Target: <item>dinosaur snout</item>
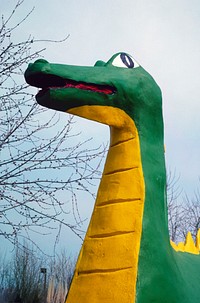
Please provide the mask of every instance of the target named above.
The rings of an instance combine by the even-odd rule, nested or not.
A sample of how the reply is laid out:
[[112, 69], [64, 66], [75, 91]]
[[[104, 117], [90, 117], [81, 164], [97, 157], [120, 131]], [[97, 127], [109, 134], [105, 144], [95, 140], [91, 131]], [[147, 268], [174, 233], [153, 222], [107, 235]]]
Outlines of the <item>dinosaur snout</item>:
[[47, 61], [43, 59], [39, 59], [34, 62], [35, 63], [30, 63], [28, 66], [27, 70], [25, 72], [24, 76], [27, 83], [33, 86], [38, 86], [34, 81], [36, 73], [38, 75], [42, 73], [48, 73], [50, 70], [50, 63]]

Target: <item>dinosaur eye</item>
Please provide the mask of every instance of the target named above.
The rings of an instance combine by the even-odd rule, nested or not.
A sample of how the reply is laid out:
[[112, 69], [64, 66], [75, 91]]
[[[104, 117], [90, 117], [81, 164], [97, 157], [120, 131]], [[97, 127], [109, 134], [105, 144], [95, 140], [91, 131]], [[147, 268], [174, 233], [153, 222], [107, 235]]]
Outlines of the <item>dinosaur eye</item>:
[[112, 63], [113, 66], [119, 67], [130, 68], [134, 68], [139, 67], [139, 65], [131, 56], [126, 54], [127, 53], [122, 53], [120, 54], [116, 57], [115, 58]]

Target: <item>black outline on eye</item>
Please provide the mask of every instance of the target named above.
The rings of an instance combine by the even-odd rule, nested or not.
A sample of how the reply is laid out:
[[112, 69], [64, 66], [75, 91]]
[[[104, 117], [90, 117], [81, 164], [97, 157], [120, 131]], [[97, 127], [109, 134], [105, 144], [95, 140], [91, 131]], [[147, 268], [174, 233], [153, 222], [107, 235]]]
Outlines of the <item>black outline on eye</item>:
[[121, 53], [120, 56], [120, 57], [122, 61], [125, 65], [126, 66], [129, 68], [134, 68], [134, 63], [131, 57], [129, 56], [125, 53]]

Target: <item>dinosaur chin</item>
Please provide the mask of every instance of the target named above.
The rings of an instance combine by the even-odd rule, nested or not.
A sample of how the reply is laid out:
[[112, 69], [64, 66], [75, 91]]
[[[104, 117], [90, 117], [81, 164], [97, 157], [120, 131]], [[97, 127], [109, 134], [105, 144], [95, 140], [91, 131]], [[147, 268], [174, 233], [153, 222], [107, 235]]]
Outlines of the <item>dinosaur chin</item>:
[[85, 105], [83, 106], [75, 107], [68, 110], [66, 111], [70, 114], [74, 115], [101, 123], [109, 126], [119, 130], [119, 129], [123, 129], [124, 132], [128, 131], [129, 133], [133, 132], [134, 134], [134, 121], [122, 110], [121, 109], [110, 106], [90, 105], [92, 106]]

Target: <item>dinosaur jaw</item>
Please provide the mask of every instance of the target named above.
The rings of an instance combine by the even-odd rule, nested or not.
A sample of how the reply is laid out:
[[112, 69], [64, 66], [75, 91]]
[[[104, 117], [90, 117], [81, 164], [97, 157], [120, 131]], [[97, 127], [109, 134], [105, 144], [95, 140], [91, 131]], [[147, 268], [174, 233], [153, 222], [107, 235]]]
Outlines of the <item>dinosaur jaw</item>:
[[70, 79], [63, 78], [52, 74], [46, 74], [41, 72], [39, 73], [35, 73], [28, 78], [28, 82], [36, 87], [41, 88], [37, 94], [36, 99], [39, 104], [49, 108], [58, 110], [65, 111], [73, 107], [84, 105], [84, 100], [98, 99], [98, 97], [102, 96], [110, 98], [116, 93], [116, 88], [112, 87], [114, 86], [93, 83], [89, 83], [82, 81], [78, 81]]
[[88, 91], [105, 94], [108, 95], [113, 94], [117, 91], [112, 87], [107, 85], [101, 85], [90, 83], [80, 82], [72, 80], [65, 79], [61, 79], [61, 81], [60, 85], [53, 86], [49, 85], [45, 85], [44, 87], [41, 83], [41, 88], [42, 88], [37, 95], [38, 98], [42, 97], [45, 94], [50, 90], [66, 89], [71, 88]]

